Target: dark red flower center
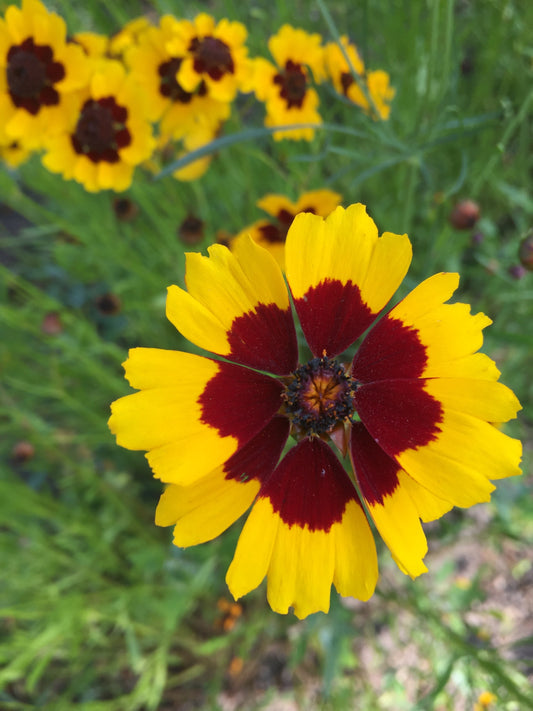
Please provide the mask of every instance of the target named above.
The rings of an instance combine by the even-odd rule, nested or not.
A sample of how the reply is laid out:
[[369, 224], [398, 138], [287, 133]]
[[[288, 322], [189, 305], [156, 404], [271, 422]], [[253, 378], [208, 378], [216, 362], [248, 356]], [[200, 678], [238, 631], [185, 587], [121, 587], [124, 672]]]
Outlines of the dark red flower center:
[[274, 83], [281, 86], [280, 96], [287, 101], [287, 108], [291, 108], [296, 107], [301, 108], [304, 100], [307, 88], [307, 76], [305, 71], [301, 64], [288, 60], [285, 65], [285, 69], [274, 77]]
[[7, 56], [7, 82], [11, 99], [17, 108], [23, 108], [33, 115], [37, 114], [42, 106], [50, 106], [59, 104], [59, 95], [53, 85], [63, 79], [65, 75], [64, 65], [54, 60], [53, 50], [47, 45], [35, 45], [33, 38], [27, 38], [19, 45], [10, 46]]
[[201, 39], [194, 37], [189, 46], [189, 50], [194, 54], [194, 70], [199, 74], [207, 73], [212, 80], [218, 80], [228, 73], [234, 73], [234, 64], [230, 49], [226, 43], [219, 39], [211, 36], [208, 36]]
[[323, 435], [330, 433], [338, 424], [351, 417], [355, 411], [354, 398], [357, 384], [345, 371], [344, 366], [334, 359], [324, 356], [314, 358], [293, 372], [285, 388], [283, 395], [285, 413], [289, 418], [296, 433], [302, 436]]
[[182, 63], [182, 58], [176, 57], [160, 64], [158, 70], [160, 78], [160, 84], [159, 88], [161, 95], [170, 99], [174, 102], [177, 102], [186, 104], [192, 102], [193, 94], [184, 90], [177, 80], [176, 75]]
[[74, 149], [78, 154], [84, 154], [95, 163], [103, 161], [115, 163], [120, 160], [118, 150], [131, 144], [131, 135], [125, 124], [128, 114], [127, 109], [117, 104], [114, 97], [105, 97], [98, 100], [88, 99], [83, 106], [77, 123], [75, 132], [71, 138]]

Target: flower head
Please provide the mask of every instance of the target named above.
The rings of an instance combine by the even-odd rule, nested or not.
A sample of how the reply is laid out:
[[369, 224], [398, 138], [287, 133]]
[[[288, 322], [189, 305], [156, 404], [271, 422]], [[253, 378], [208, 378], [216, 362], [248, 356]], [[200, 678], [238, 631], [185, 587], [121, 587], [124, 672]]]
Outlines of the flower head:
[[[227, 584], [236, 599], [257, 587], [266, 576], [268, 601], [274, 610], [286, 613], [291, 605], [299, 618], [328, 607], [332, 582], [341, 595], [369, 599], [377, 581], [376, 549], [363, 504], [402, 571], [413, 577], [425, 572], [426, 539], [420, 521], [436, 519], [455, 505], [465, 507], [488, 500], [494, 487], [490, 480], [518, 474], [521, 444], [492, 425], [513, 418], [520, 406], [512, 392], [499, 382], [496, 366], [486, 355], [477, 353], [488, 318], [482, 314], [472, 315], [466, 303], [445, 304], [459, 284], [457, 274], [439, 273], [423, 282], [376, 323], [352, 358], [342, 355], [374, 322], [403, 279], [412, 258], [408, 236], [379, 232], [363, 206], [338, 207], [325, 219], [307, 212], [296, 216], [286, 240], [286, 277], [309, 351], [300, 358], [288, 290], [274, 258], [250, 238], [240, 241], [232, 252], [220, 244], [209, 247], [209, 257], [187, 254], [186, 291], [174, 285], [168, 289], [167, 317], [188, 340], [223, 359], [140, 347], [132, 350], [125, 365], [128, 381], [140, 391], [114, 402], [109, 425], [123, 447], [144, 450], [156, 477], [169, 484], [157, 505], [156, 524], [175, 525], [174, 542], [181, 547], [212, 540], [252, 506], [227, 575]], [[345, 453], [350, 457], [351, 474], [343, 467]]]
[[12, 141], [22, 147], [32, 150], [40, 148], [44, 139], [52, 133], [60, 131], [64, 125], [64, 98], [87, 83], [89, 69], [87, 59], [81, 47], [66, 41], [66, 26], [62, 18], [54, 13], [50, 13], [39, 0], [23, 0], [21, 9], [11, 4], [6, 10], [4, 19], [0, 19], [0, 144], [5, 145]]
[[[319, 100], [316, 90], [312, 88], [311, 81], [320, 82], [324, 77], [324, 61], [320, 35], [308, 33], [301, 29], [284, 25], [277, 34], [270, 38], [268, 45], [276, 65], [263, 58], [254, 59], [253, 87], [257, 99], [265, 103], [266, 111], [265, 125], [274, 127], [295, 124], [321, 124], [322, 120], [318, 112]], [[289, 131], [279, 131], [274, 133], [274, 139], [312, 140], [314, 136], [314, 128], [302, 128]]]
[[296, 215], [302, 212], [308, 212], [325, 217], [331, 213], [339, 204], [342, 196], [328, 189], [321, 189], [303, 193], [295, 203], [283, 195], [273, 194], [266, 195], [257, 202], [257, 206], [270, 215], [272, 219], [262, 219], [243, 229], [239, 233], [230, 244], [230, 248], [236, 241], [244, 238], [249, 235], [260, 245], [271, 252], [282, 269], [284, 269], [285, 242], [288, 231]]
[[184, 90], [193, 93], [198, 91], [203, 84], [206, 95], [218, 101], [225, 102], [232, 102], [238, 92], [247, 82], [250, 67], [245, 43], [247, 36], [246, 28], [240, 23], [223, 19], [217, 24], [212, 16], [201, 12], [193, 21], [181, 20], [176, 25], [173, 39], [169, 40], [167, 47], [168, 52], [183, 59], [177, 71], [176, 80]]
[[93, 72], [90, 83], [86, 90], [73, 96], [68, 106], [68, 120], [64, 131], [46, 142], [43, 164], [51, 171], [62, 174], [65, 179], [73, 179], [82, 184], [86, 190], [93, 192], [105, 189], [120, 191], [127, 189], [131, 183], [134, 167], [149, 157], [154, 147], [151, 126], [145, 113], [145, 102], [142, 94], [132, 78], [127, 75], [121, 63], [110, 59], [94, 60]]
[[221, 121], [229, 117], [230, 107], [228, 102], [217, 101], [210, 96], [205, 81], [201, 80], [192, 91], [186, 90], [179, 82], [177, 77], [181, 67], [187, 56], [187, 50], [180, 54], [169, 51], [168, 47], [172, 47], [174, 37], [180, 26], [179, 21], [169, 15], [164, 15], [161, 19], [158, 27], [150, 27], [140, 36], [137, 42], [126, 53], [126, 60], [136, 81], [143, 87], [147, 98], [147, 107], [150, 119], [154, 121], [161, 120], [161, 133], [166, 138], [181, 139], [189, 133], [194, 132], [197, 124], [210, 125], [216, 131]]

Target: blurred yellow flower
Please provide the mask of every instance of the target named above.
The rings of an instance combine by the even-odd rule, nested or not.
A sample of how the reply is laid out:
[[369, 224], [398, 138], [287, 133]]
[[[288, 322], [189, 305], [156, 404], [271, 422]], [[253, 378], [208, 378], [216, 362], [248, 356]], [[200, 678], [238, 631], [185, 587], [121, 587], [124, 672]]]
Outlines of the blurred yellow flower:
[[[207, 127], [211, 126], [213, 134], [219, 128], [221, 121], [227, 119], [230, 113], [230, 104], [225, 101], [218, 101], [209, 95], [205, 81], [201, 80], [191, 92], [187, 90], [177, 81], [177, 76], [188, 52], [177, 54], [168, 49], [176, 44], [172, 41], [178, 32], [180, 24], [174, 17], [165, 14], [157, 27], [150, 27], [139, 37], [138, 42], [126, 52], [125, 59], [133, 77], [145, 91], [147, 99], [147, 114], [152, 121], [160, 121], [160, 131], [164, 141], [171, 139], [181, 139], [189, 134], [197, 131], [203, 135]], [[198, 143], [197, 137], [193, 142]]]
[[[255, 58], [252, 79], [253, 89], [258, 100], [265, 103], [266, 111], [265, 125], [271, 127], [298, 124], [322, 124], [322, 119], [318, 112], [319, 98], [316, 91], [311, 85], [311, 81], [320, 82], [325, 77], [322, 40], [319, 34], [310, 34], [300, 29], [285, 24], [277, 34], [271, 37], [268, 44], [271, 53], [275, 61], [275, 65], [263, 58]], [[289, 139], [294, 140], [312, 140], [314, 136], [314, 128], [301, 128], [288, 131], [278, 131], [273, 134], [275, 140]]]
[[59, 173], [66, 179], [74, 179], [92, 193], [106, 188], [118, 191], [126, 190], [132, 182], [134, 167], [147, 159], [154, 148], [152, 129], [145, 113], [146, 100], [136, 83], [126, 72], [122, 64], [113, 59], [103, 59], [94, 65], [94, 71], [89, 86], [70, 100], [68, 107], [68, 121], [65, 131], [47, 141], [42, 162], [49, 171]]
[[50, 13], [39, 0], [23, 0], [21, 9], [11, 4], [6, 10], [4, 19], [0, 18], [0, 145], [16, 145], [31, 150], [41, 148], [46, 137], [63, 129], [66, 121], [64, 103], [66, 96], [86, 85], [89, 73], [88, 59], [80, 46], [66, 40], [66, 26], [64, 20], [54, 13]]
[[168, 41], [166, 48], [171, 55], [183, 58], [177, 71], [176, 80], [184, 90], [191, 93], [198, 92], [203, 84], [206, 96], [221, 102], [232, 102], [237, 93], [249, 82], [250, 62], [246, 45], [247, 31], [243, 24], [223, 19], [217, 24], [212, 16], [201, 12], [193, 21], [181, 20], [176, 24], [174, 38]]

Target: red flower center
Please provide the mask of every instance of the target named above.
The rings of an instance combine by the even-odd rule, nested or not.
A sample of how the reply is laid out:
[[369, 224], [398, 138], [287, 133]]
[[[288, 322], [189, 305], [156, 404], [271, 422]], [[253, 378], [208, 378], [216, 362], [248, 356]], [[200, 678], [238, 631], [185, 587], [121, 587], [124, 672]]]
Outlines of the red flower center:
[[71, 138], [74, 149], [78, 154], [84, 154], [93, 162], [105, 161], [111, 163], [117, 163], [120, 159], [118, 150], [127, 146], [131, 143], [131, 135], [125, 124], [128, 114], [127, 109], [118, 105], [113, 97], [106, 97], [98, 100], [88, 99], [83, 106], [77, 123], [75, 132]]
[[186, 104], [192, 102], [193, 94], [184, 90], [175, 77], [183, 60], [176, 57], [160, 64], [158, 70], [159, 75], [161, 79], [159, 89], [162, 96], [169, 98], [173, 101]]
[[229, 47], [222, 40], [209, 36], [200, 40], [197, 36], [192, 40], [189, 46], [189, 50], [194, 54], [194, 70], [199, 74], [206, 73], [214, 80], [218, 80], [228, 73], [234, 73], [234, 64]]
[[331, 432], [336, 425], [351, 417], [355, 411], [354, 396], [357, 384], [345, 371], [344, 366], [334, 359], [324, 356], [313, 359], [293, 372], [283, 394], [285, 412], [297, 432], [303, 436], [323, 435]]
[[307, 88], [307, 77], [304, 69], [301, 64], [288, 60], [286, 63], [284, 71], [277, 74], [274, 78], [274, 83], [281, 86], [280, 96], [287, 101], [287, 108], [291, 108], [296, 107], [301, 108], [304, 100]]
[[7, 56], [7, 80], [10, 97], [17, 108], [23, 108], [33, 115], [37, 115], [42, 105], [50, 106], [59, 104], [59, 94], [52, 86], [63, 79], [65, 75], [65, 69], [61, 63], [54, 61], [52, 49], [46, 45], [35, 45], [33, 38], [28, 38], [19, 45], [10, 46]]

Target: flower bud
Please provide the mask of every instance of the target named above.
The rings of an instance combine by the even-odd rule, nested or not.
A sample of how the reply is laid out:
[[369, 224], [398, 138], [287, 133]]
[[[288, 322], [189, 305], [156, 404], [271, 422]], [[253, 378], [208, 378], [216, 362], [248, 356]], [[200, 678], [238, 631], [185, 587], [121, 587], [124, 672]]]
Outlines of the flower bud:
[[527, 271], [524, 266], [520, 264], [516, 264], [509, 267], [508, 272], [512, 278], [517, 280], [522, 279], [526, 275]]
[[49, 335], [58, 335], [63, 331], [63, 327], [60, 316], [57, 312], [48, 312], [44, 317], [41, 324], [41, 330], [44, 334]]
[[121, 308], [121, 302], [118, 296], [112, 293], [106, 293], [101, 295], [97, 298], [95, 302], [98, 309], [103, 315], [107, 316], [114, 315], [120, 312]]
[[449, 221], [454, 228], [460, 230], [467, 230], [473, 228], [480, 216], [480, 209], [478, 204], [471, 200], [463, 200], [456, 204], [449, 217]]
[[17, 463], [21, 463], [33, 458], [35, 452], [35, 448], [30, 442], [22, 440], [16, 443], [13, 447], [11, 451], [11, 457], [13, 461]]
[[183, 243], [187, 245], [195, 245], [201, 242], [204, 236], [204, 224], [201, 219], [191, 214], [189, 214], [182, 222], [178, 229], [178, 236]]
[[128, 198], [124, 197], [116, 197], [113, 201], [113, 207], [116, 217], [122, 221], [130, 221], [134, 219], [140, 211], [138, 205]]

